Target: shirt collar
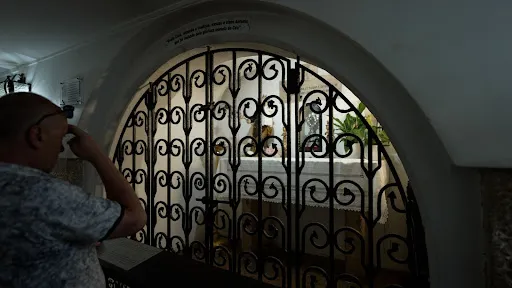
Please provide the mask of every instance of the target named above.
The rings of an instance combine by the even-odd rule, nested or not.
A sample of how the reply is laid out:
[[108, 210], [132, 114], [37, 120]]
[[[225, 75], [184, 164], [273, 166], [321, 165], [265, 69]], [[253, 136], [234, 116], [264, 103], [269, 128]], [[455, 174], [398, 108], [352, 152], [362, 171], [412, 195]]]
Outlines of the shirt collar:
[[43, 171], [31, 167], [10, 163], [0, 162], [0, 173], [13, 173], [20, 174], [28, 176], [43, 176], [47, 174]]

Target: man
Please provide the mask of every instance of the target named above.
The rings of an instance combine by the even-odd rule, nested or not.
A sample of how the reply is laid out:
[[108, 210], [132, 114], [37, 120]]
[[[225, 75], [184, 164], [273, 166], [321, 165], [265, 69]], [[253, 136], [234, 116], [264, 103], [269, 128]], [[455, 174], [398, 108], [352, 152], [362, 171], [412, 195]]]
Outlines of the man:
[[[65, 112], [48, 100], [34, 93], [13, 93], [0, 98], [0, 287], [105, 287], [105, 280], [96, 254], [95, 243], [107, 238], [123, 237], [134, 234], [145, 225], [146, 215], [130, 185], [88, 134], [76, 127], [68, 124]], [[62, 148], [63, 137], [70, 132], [75, 137], [68, 142], [70, 148], [78, 157], [91, 163], [95, 168], [103, 181], [108, 199], [94, 197], [83, 192], [80, 188], [55, 178], [48, 174], [55, 166]]]

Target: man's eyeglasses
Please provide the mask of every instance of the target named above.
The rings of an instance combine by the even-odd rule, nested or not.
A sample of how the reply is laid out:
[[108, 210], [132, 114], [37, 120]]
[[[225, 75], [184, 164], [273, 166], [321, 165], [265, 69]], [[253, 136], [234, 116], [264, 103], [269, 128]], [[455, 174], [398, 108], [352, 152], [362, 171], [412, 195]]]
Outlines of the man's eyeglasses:
[[72, 119], [74, 115], [74, 107], [70, 105], [66, 105], [64, 106], [63, 106], [61, 111], [58, 111], [53, 113], [47, 114], [43, 116], [35, 123], [32, 126], [38, 125], [47, 118], [53, 116], [63, 114], [65, 115], [67, 119]]
[[[47, 114], [41, 117], [37, 122], [32, 125], [31, 126], [31, 127], [39, 125], [47, 118], [53, 116], [63, 114], [65, 115], [67, 119], [72, 119], [74, 115], [74, 107], [70, 105], [64, 105], [61, 110], [53, 113]], [[65, 146], [61, 145], [61, 151], [59, 152], [64, 152], [64, 147]], [[27, 130], [27, 134], [26, 136], [28, 139], [28, 131], [30, 130]]]

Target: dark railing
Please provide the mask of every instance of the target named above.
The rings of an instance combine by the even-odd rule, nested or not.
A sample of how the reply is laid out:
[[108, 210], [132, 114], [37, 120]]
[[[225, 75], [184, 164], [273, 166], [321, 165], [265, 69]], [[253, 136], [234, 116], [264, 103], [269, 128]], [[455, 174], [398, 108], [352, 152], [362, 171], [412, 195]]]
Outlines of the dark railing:
[[206, 265], [185, 257], [177, 255], [127, 239], [115, 239], [105, 241], [98, 249], [98, 254], [105, 276], [107, 288], [135, 288], [170, 287], [212, 287], [275, 288], [275, 286], [262, 283], [255, 280], [230, 273], [224, 270]]

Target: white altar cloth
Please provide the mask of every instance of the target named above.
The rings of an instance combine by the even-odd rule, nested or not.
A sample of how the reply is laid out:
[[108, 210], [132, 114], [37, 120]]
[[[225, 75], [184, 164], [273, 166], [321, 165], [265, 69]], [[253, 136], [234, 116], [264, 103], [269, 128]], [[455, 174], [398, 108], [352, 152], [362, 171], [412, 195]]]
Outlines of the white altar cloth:
[[[364, 211], [368, 212], [368, 187], [369, 181], [362, 168], [360, 159], [353, 159], [339, 158], [333, 160], [333, 180], [334, 186], [344, 180], [349, 180], [359, 184], [365, 195]], [[302, 204], [302, 191], [305, 183], [309, 180], [314, 178], [319, 179], [329, 185], [329, 158], [305, 158], [305, 163], [299, 178], [300, 200]], [[362, 197], [357, 187], [350, 184], [343, 184], [337, 190], [337, 197], [340, 202], [334, 201], [334, 208], [343, 210], [356, 211], [361, 211], [361, 203]], [[314, 181], [306, 186], [304, 201], [307, 206], [320, 207], [329, 207], [329, 200], [326, 196], [326, 189], [320, 182]], [[284, 185], [284, 193], [286, 193], [287, 175], [281, 158], [263, 157], [262, 162], [262, 179], [272, 176], [280, 180]], [[388, 182], [389, 171], [385, 161], [381, 161], [382, 165], [373, 178], [373, 191], [372, 196], [373, 202], [374, 220], [377, 216], [377, 203], [379, 192]], [[266, 181], [262, 200], [267, 202], [282, 203], [284, 195], [279, 182], [274, 178]], [[242, 157], [237, 174], [237, 182], [244, 175], [250, 175], [258, 179], [258, 157]], [[228, 176], [232, 183], [236, 185], [231, 179], [233, 174], [228, 158], [224, 157], [219, 160], [216, 174], [222, 173]], [[295, 159], [291, 160], [291, 180], [292, 204], [296, 203]], [[385, 193], [381, 198], [381, 216], [378, 223], [385, 224], [389, 215]], [[243, 182], [241, 185], [242, 199], [248, 199], [257, 200], [260, 192], [253, 195], [246, 194]], [[355, 194], [355, 200], [347, 205], [351, 197], [344, 195], [346, 188]], [[218, 200], [227, 200], [230, 196], [226, 192], [221, 194], [214, 193]], [[250, 193], [256, 190], [254, 181], [248, 181], [247, 186]], [[312, 199], [309, 186], [315, 186], [314, 198], [318, 200], [326, 200], [319, 203]], [[272, 183], [277, 189], [277, 197], [269, 198], [264, 195], [276, 195], [276, 190], [271, 188]], [[378, 161], [373, 161], [373, 167], [377, 167]], [[369, 161], [365, 160], [364, 165], [368, 165]]]

